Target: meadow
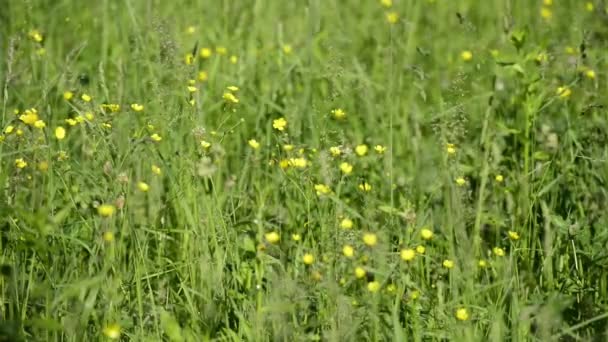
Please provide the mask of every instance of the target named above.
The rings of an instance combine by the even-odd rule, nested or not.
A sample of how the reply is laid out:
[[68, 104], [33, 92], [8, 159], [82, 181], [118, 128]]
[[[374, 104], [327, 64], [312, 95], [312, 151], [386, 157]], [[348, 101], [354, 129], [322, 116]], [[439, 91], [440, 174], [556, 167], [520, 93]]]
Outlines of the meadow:
[[608, 341], [608, 149], [607, 82], [608, 8], [604, 1], [552, 0], [266, 0], [148, 1], [0, 0], [0, 287], [0, 341], [170, 341]]

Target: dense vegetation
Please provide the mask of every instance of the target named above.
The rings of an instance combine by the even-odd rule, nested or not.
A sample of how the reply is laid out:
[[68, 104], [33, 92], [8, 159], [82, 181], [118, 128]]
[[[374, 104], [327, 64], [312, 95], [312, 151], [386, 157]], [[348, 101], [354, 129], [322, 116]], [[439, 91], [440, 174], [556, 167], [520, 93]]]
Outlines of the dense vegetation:
[[0, 0], [0, 130], [0, 214], [0, 341], [311, 341], [571, 341], [608, 340], [608, 263], [606, 66], [608, 9], [603, 1], [421, 0], [332, 0], [150, 1]]

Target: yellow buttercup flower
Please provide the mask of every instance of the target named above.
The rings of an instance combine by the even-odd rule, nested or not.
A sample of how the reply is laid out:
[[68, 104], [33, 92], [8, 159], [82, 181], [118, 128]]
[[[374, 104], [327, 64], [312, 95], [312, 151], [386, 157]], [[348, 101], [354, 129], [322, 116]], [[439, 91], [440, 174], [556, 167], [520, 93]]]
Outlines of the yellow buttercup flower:
[[17, 158], [14, 163], [17, 168], [22, 169], [26, 167], [27, 167], [28, 163], [22, 158]]
[[460, 308], [456, 310], [455, 315], [457, 319], [461, 321], [465, 321], [469, 319], [469, 314], [466, 308]]
[[331, 191], [331, 190], [327, 185], [323, 184], [317, 184], [314, 186], [315, 192], [316, 190], [317, 195], [326, 195], [330, 193]]
[[354, 255], [354, 249], [353, 247], [349, 245], [344, 245], [342, 249], [343, 255], [349, 258], [352, 258]]
[[395, 24], [399, 20], [399, 16], [397, 12], [393, 11], [386, 13], [386, 20], [391, 24]]
[[400, 255], [401, 259], [407, 262], [411, 261], [415, 258], [416, 254], [416, 252], [412, 249], [406, 248], [408, 249], [403, 249], [400, 251]]
[[302, 259], [303, 263], [307, 265], [311, 265], [313, 264], [315, 259], [313, 255], [309, 253], [307, 253], [303, 255]]
[[452, 260], [447, 259], [443, 261], [442, 266], [445, 268], [449, 269], [453, 268], [455, 264], [454, 263]]
[[339, 165], [340, 169], [343, 174], [347, 175], [351, 174], [353, 170], [353, 166], [350, 164], [346, 162], [344, 162]]
[[343, 109], [339, 108], [331, 110], [331, 113], [335, 119], [336, 119], [340, 120], [345, 118], [346, 117], [346, 113]]
[[366, 276], [367, 273], [364, 268], [360, 267], [356, 267], [355, 270], [355, 274], [356, 278], [360, 279]]
[[368, 246], [372, 247], [376, 245], [378, 241], [378, 238], [376, 234], [374, 233], [364, 233], [363, 236], [363, 242]]
[[368, 146], [364, 144], [362, 144], [355, 147], [355, 153], [359, 156], [365, 156], [368, 152]]
[[460, 55], [461, 59], [466, 62], [471, 61], [473, 59], [473, 55], [471, 51], [465, 50], [466, 51], [462, 51]]
[[432, 239], [434, 235], [433, 231], [427, 228], [423, 228], [422, 230], [421, 228], [420, 234], [423, 240], [428, 240]]
[[159, 134], [155, 133], [150, 136], [150, 137], [153, 141], [158, 142], [159, 142], [163, 139], [162, 138]]
[[136, 103], [132, 103], [134, 104], [131, 104], [131, 109], [137, 112], [139, 112], [144, 110], [144, 106], [140, 104]]
[[520, 234], [518, 232], [512, 231], [508, 231], [508, 235], [511, 240], [519, 240], [520, 238]]
[[345, 229], [352, 229], [354, 224], [352, 220], [348, 218], [345, 218], [341, 220], [340, 224], [340, 228]]
[[334, 157], [340, 156], [342, 152], [340, 148], [341, 147], [335, 146], [331, 147], [330, 146], [329, 152], [330, 150], [330, 154]]
[[498, 247], [494, 247], [492, 250], [495, 255], [501, 257], [503, 257], [505, 254], [505, 250], [502, 248]]
[[103, 217], [109, 217], [113, 215], [115, 211], [116, 207], [110, 204], [102, 204], [98, 206], [97, 210], [99, 215]]
[[458, 177], [456, 180], [456, 184], [459, 186], [463, 186], [467, 183], [466, 182], [465, 178], [461, 177]]
[[121, 332], [121, 327], [117, 324], [110, 324], [103, 328], [102, 332], [107, 338], [115, 340], [120, 338]]
[[257, 140], [253, 139], [251, 139], [248, 141], [248, 145], [255, 150], [259, 149], [260, 148], [260, 144]]
[[373, 282], [369, 282], [367, 286], [368, 291], [372, 292], [376, 292], [380, 289], [381, 285], [378, 281], [371, 281]]
[[266, 233], [264, 236], [266, 241], [272, 244], [274, 244], [278, 243], [280, 239], [280, 235], [276, 232], [273, 231], [273, 232]]
[[360, 190], [366, 192], [370, 192], [372, 190], [372, 186], [369, 183], [365, 182], [358, 185], [358, 186]]
[[90, 102], [92, 99], [93, 98], [89, 95], [85, 93], [84, 92], [81, 96], [81, 99], [85, 102]]
[[201, 48], [200, 52], [199, 53], [200, 57], [205, 59], [210, 57], [212, 54], [212, 50], [209, 48]]
[[55, 135], [56, 139], [61, 140], [63, 140], [64, 139], [66, 135], [66, 129], [60, 126], [55, 129]]
[[273, 120], [273, 125], [272, 123], [273, 128], [274, 128], [279, 131], [284, 131], [287, 125], [287, 122], [285, 118], [281, 117], [281, 118]]
[[149, 190], [149, 185], [146, 183], [141, 181], [137, 183], [137, 185], [138, 189], [142, 192], [148, 192]]
[[63, 96], [64, 100], [68, 101], [72, 99], [74, 95], [73, 92], [69, 91], [65, 91], [63, 94]]

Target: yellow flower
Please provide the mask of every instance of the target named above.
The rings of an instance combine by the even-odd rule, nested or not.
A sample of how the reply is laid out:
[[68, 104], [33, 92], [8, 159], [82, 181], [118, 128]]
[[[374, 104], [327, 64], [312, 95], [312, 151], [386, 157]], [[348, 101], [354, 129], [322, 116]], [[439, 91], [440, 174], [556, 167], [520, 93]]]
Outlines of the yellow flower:
[[499, 183], [502, 183], [504, 181], [504, 177], [500, 174], [497, 174], [495, 177], [495, 181]]
[[121, 334], [121, 327], [117, 324], [111, 324], [104, 327], [102, 331], [105, 336], [110, 339], [119, 339]]
[[542, 18], [546, 20], [550, 20], [551, 19], [553, 14], [550, 8], [546, 7], [542, 7], [540, 11], [540, 14]]
[[291, 237], [293, 241], [297, 241], [296, 242], [301, 240], [301, 235], [296, 233], [293, 233]]
[[266, 233], [264, 236], [266, 241], [272, 244], [276, 244], [280, 239], [280, 235], [276, 232], [273, 231], [273, 232]]
[[91, 112], [86, 112], [85, 114], [85, 118], [90, 121], [92, 121], [94, 118], [94, 114]]
[[232, 85], [227, 87], [228, 90], [234, 92], [236, 92], [240, 89], [236, 86]]
[[33, 126], [36, 128], [41, 129], [42, 129], [47, 126], [43, 120], [37, 120], [36, 123], [35, 121]]
[[102, 236], [103, 240], [108, 243], [110, 243], [114, 241], [115, 240], [115, 236], [113, 232], [109, 231], [105, 231]]
[[303, 255], [302, 260], [306, 265], [311, 265], [313, 264], [315, 259], [313, 255], [309, 253], [307, 253]]
[[421, 245], [420, 245], [416, 247], [416, 252], [419, 254], [424, 254], [426, 249], [425, 246]]
[[585, 76], [590, 79], [594, 79], [596, 78], [596, 74], [594, 70], [593, 70], [590, 69], [585, 72]]
[[198, 80], [202, 82], [203, 82], [208, 80], [208, 73], [205, 71], [200, 71], [198, 74]]
[[553, 0], [543, 0], [543, 4], [547, 6], [551, 6], [553, 4]]
[[81, 96], [81, 99], [86, 102], [90, 102], [92, 99], [93, 98], [89, 95], [85, 93], [84, 92]]
[[367, 273], [364, 268], [360, 267], [356, 267], [355, 270], [355, 274], [356, 278], [360, 279], [366, 276], [366, 272]]
[[284, 145], [283, 146], [283, 150], [287, 152], [289, 152], [293, 150], [294, 149], [294, 145], [290, 144], [286, 144]]
[[239, 99], [233, 94], [229, 92], [225, 92], [223, 95], [223, 99], [228, 102], [235, 103], [239, 103]]
[[394, 11], [392, 11], [387, 13], [386, 14], [386, 19], [390, 24], [394, 24], [398, 22], [399, 17], [398, 13]]
[[355, 147], [355, 153], [360, 156], [365, 156], [368, 152], [368, 146], [364, 144], [362, 144]]
[[456, 152], [456, 147], [455, 145], [451, 143], [447, 143], [446, 146], [446, 150], [449, 155], [455, 154]]
[[349, 245], [344, 245], [342, 249], [343, 255], [349, 258], [352, 258], [354, 255], [354, 249], [353, 247]]
[[412, 261], [415, 257], [416, 254], [414, 250], [409, 248], [407, 249], [403, 249], [400, 251], [400, 255], [401, 259], [407, 262]]
[[159, 134], [155, 133], [150, 136], [150, 137], [153, 141], [158, 142], [159, 142], [163, 139], [162, 138]]
[[55, 135], [56, 139], [61, 140], [63, 140], [64, 139], [66, 135], [66, 129], [60, 126], [55, 129]]
[[25, 168], [28, 164], [23, 158], [17, 158], [14, 163], [17, 168], [21, 169]]
[[205, 149], [206, 149], [210, 148], [212, 144], [210, 142], [203, 140], [201, 140], [200, 143], [201, 147]]
[[186, 65], [192, 65], [194, 61], [195, 56], [191, 53], [187, 53], [184, 57], [184, 61]]
[[200, 52], [199, 54], [201, 58], [209, 58], [212, 54], [212, 50], [209, 48], [201, 48]]
[[466, 184], [466, 180], [462, 177], [458, 177], [456, 180], [456, 184], [459, 186], [464, 186]]
[[187, 88], [188, 92], [192, 93], [198, 91], [198, 88], [193, 86], [187, 86]]
[[456, 310], [455, 315], [457, 319], [461, 321], [465, 321], [469, 319], [469, 314], [466, 308], [460, 308]]
[[109, 217], [113, 215], [115, 211], [116, 208], [113, 205], [109, 204], [102, 204], [98, 206], [97, 210], [99, 215], [103, 217]]
[[508, 235], [511, 240], [516, 240], [520, 239], [520, 236], [518, 232], [512, 231], [508, 231]]
[[146, 192], [149, 191], [149, 185], [147, 183], [140, 181], [137, 185], [138, 189], [142, 192]]
[[34, 29], [33, 29], [29, 31], [28, 36], [34, 41], [39, 43], [43, 41], [43, 36], [38, 30]]
[[348, 218], [345, 218], [341, 220], [340, 224], [340, 228], [345, 229], [352, 229], [354, 224], [352, 220]]
[[559, 87], [558, 87], [556, 92], [559, 97], [563, 99], [564, 99], [568, 98], [571, 94], [572, 92], [570, 88], [566, 86], [561, 86]]
[[289, 165], [297, 168], [301, 169], [305, 168], [308, 164], [308, 160], [302, 157], [298, 157], [300, 158], [290, 158], [289, 161]]
[[285, 118], [281, 117], [281, 118], [273, 120], [273, 125], [272, 123], [273, 128], [274, 128], [279, 131], [284, 131], [287, 125], [287, 122]]
[[7, 134], [11, 134], [14, 130], [14, 126], [10, 125], [8, 126], [4, 129], [4, 133]]
[[444, 268], [450, 269], [454, 267], [454, 262], [452, 260], [446, 259], [445, 259], [442, 264]]
[[374, 149], [378, 154], [382, 154], [386, 151], [386, 147], [381, 145], [376, 145], [374, 148]]
[[341, 163], [339, 167], [340, 167], [341, 172], [347, 175], [351, 174], [353, 170], [353, 166], [350, 164], [346, 162], [342, 162], [344, 163]]
[[364, 233], [363, 236], [363, 242], [368, 246], [372, 247], [376, 245], [378, 241], [377, 235], [374, 233]]
[[291, 45], [290, 44], [287, 44], [283, 45], [282, 49], [284, 53], [288, 55], [289, 54], [291, 54], [293, 50]]
[[505, 250], [499, 247], [494, 247], [492, 251], [496, 256], [503, 257], [505, 254]]
[[432, 239], [434, 235], [433, 231], [427, 228], [422, 228], [420, 234], [423, 240], [428, 240]]
[[487, 263], [486, 261], [482, 259], [483, 260], [479, 260], [478, 263], [478, 267], [483, 268], [487, 267]]
[[593, 2], [587, 2], [585, 5], [585, 7], [588, 12], [592, 12], [594, 10], [594, 6]]
[[409, 294], [410, 301], [411, 300], [415, 300], [419, 298], [420, 296], [420, 292], [417, 290], [412, 290]]
[[260, 148], [260, 144], [257, 140], [253, 139], [251, 139], [248, 141], [248, 145], [255, 150], [259, 149]]
[[371, 293], [377, 292], [380, 288], [381, 286], [379, 282], [377, 281], [371, 281], [373, 282], [369, 282], [367, 286], [368, 291], [373, 292]]
[[290, 165], [290, 164], [289, 160], [285, 159], [282, 159], [279, 163], [280, 168], [284, 170], [288, 168]]
[[67, 91], [63, 93], [63, 96], [64, 100], [68, 101], [72, 99], [74, 95], [73, 92], [69, 91]]
[[139, 112], [144, 110], [144, 106], [140, 104], [136, 103], [132, 103], [134, 104], [131, 104], [131, 109], [137, 112]]
[[341, 152], [341, 151], [340, 147], [336, 146], [332, 146], [334, 147], [330, 147], [329, 152], [330, 150], [330, 154], [334, 157], [340, 156]]
[[372, 190], [372, 186], [369, 183], [365, 182], [360, 184], [359, 183], [358, 187], [361, 191], [370, 192]]
[[345, 118], [346, 117], [346, 113], [343, 109], [339, 108], [331, 110], [331, 113], [335, 119], [336, 119], [340, 120]]
[[396, 285], [391, 283], [392, 284], [388, 284], [386, 288], [386, 291], [390, 293], [394, 293], [397, 289]]
[[64, 121], [70, 126], [74, 126], [78, 124], [78, 121], [74, 119], [69, 118]]
[[156, 165], [152, 165], [151, 168], [152, 172], [157, 175], [159, 175], [162, 173], [161, 168]]
[[194, 34], [196, 31], [196, 27], [194, 26], [188, 26], [186, 30], [186, 33], [190, 34]]
[[230, 62], [233, 64], [237, 64], [238, 62], [238, 57], [236, 55], [232, 55], [230, 58]]
[[331, 191], [331, 190], [327, 185], [323, 184], [317, 184], [313, 186], [318, 196], [319, 195], [326, 195], [330, 193]]
[[387, 8], [393, 7], [392, 6], [392, 0], [382, 0], [380, 1], [383, 6]]
[[37, 111], [34, 109], [30, 110], [26, 110], [24, 114], [20, 115], [19, 119], [24, 123], [27, 125], [32, 125], [36, 122], [37, 122], [39, 117], [38, 116]]
[[576, 53], [576, 49], [574, 47], [570, 46], [566, 46], [565, 48], [565, 52], [570, 55], [575, 55]]
[[466, 51], [462, 51], [460, 55], [461, 59], [466, 62], [471, 61], [473, 59], [473, 55], [471, 51], [465, 50]]

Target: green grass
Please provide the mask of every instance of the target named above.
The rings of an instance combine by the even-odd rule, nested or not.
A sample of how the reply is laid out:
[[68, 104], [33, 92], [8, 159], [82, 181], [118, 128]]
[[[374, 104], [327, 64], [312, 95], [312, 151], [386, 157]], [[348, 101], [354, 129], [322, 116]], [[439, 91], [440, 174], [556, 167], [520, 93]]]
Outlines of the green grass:
[[[2, 116], [0, 219], [0, 341], [209, 341], [603, 341], [608, 339], [607, 167], [608, 122], [605, 105], [608, 37], [608, 12], [599, 1], [509, 1], [394, 0], [391, 9], [374, 0], [224, 1], [30, 1], [0, 1], [0, 109]], [[401, 260], [401, 250], [419, 248], [412, 261]], [[283, 132], [273, 128], [273, 121], [283, 117], [288, 121]], [[347, 114], [343, 120], [334, 119], [332, 110], [342, 108]], [[350, 175], [340, 173], [343, 161], [354, 166]], [[368, 246], [362, 237], [374, 233], [378, 243]], [[344, 217], [355, 222], [351, 229], [340, 228]], [[354, 247], [354, 257], [343, 256], [344, 245]], [[99, 209], [104, 204], [114, 211], [104, 218]], [[67, 131], [64, 140], [55, 136], [59, 125]], [[365, 156], [356, 153], [359, 144], [370, 147]], [[434, 232], [431, 240], [421, 238], [424, 228]], [[393, 25], [386, 18], [392, 11], [399, 16]], [[213, 52], [207, 59], [199, 54], [205, 47]], [[319, 183], [332, 190], [318, 195]], [[309, 266], [303, 260], [307, 253], [315, 259]], [[143, 104], [143, 111], [132, 110], [131, 104]], [[260, 143], [258, 150], [249, 145], [250, 138]], [[340, 156], [332, 155], [331, 147], [340, 147]], [[103, 104], [121, 105], [116, 112]], [[141, 192], [140, 181], [150, 188]]]

